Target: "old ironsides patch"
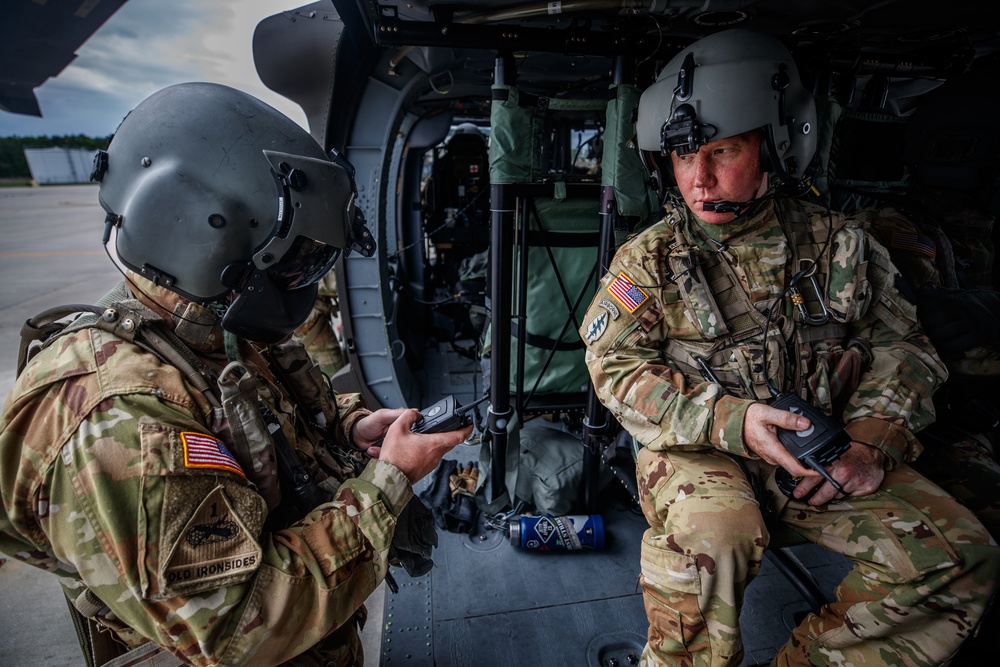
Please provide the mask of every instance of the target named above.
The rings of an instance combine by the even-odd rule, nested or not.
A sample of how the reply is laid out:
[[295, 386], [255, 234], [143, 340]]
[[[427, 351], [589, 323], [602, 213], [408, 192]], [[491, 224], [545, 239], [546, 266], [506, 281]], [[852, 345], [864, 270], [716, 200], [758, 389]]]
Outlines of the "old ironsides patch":
[[168, 593], [190, 592], [246, 579], [247, 574], [257, 569], [261, 561], [261, 549], [238, 515], [233, 509], [223, 488], [219, 485], [200, 504], [176, 540], [163, 574], [164, 591]]

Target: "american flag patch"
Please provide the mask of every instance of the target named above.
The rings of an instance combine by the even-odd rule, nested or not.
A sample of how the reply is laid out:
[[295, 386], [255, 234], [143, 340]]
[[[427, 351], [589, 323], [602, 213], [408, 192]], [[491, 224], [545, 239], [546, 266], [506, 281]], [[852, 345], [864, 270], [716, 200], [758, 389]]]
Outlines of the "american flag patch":
[[629, 311], [634, 313], [647, 299], [648, 295], [633, 283], [624, 273], [620, 273], [611, 284], [608, 289]]
[[892, 232], [891, 243], [891, 248], [911, 252], [927, 256], [931, 259], [936, 259], [936, 244], [932, 238], [914, 233], [894, 229]]
[[237, 461], [221, 441], [211, 436], [192, 432], [182, 432], [180, 436], [184, 451], [184, 465], [189, 468], [208, 468], [226, 470], [245, 476]]

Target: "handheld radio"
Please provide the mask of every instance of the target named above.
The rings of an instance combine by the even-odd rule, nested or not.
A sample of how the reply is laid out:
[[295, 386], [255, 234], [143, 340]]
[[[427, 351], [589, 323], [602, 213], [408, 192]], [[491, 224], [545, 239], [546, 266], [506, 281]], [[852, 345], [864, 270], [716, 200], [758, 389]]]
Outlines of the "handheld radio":
[[[450, 431], [462, 428], [472, 423], [471, 411], [488, 398], [488, 395], [464, 406], [460, 406], [453, 395], [450, 395], [428, 407], [421, 410], [421, 417], [411, 427], [411, 431], [415, 433], [434, 433]], [[380, 447], [384, 439], [380, 439], [371, 446]]]
[[[850, 446], [850, 437], [839, 423], [793, 393], [784, 393], [777, 396], [771, 406], [804, 416], [810, 421], [810, 428], [800, 431], [777, 428], [777, 437], [787, 451], [793, 455], [800, 462], [818, 472], [842, 494], [849, 495], [824, 467], [841, 456]], [[792, 492], [800, 479], [791, 476], [785, 469], [779, 468], [776, 475], [776, 480], [780, 489], [787, 497], [792, 497]]]

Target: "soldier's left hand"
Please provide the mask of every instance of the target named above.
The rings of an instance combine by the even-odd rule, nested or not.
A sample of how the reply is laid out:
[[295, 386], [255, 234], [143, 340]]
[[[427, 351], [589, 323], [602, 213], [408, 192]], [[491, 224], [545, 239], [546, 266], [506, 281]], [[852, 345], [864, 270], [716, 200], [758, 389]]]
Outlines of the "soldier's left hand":
[[[865, 496], [877, 490], [883, 481], [885, 473], [885, 454], [877, 448], [853, 441], [850, 447], [842, 456], [825, 467], [850, 496]], [[804, 477], [794, 491], [794, 496], [800, 499], [806, 497], [815, 487], [815, 491], [808, 500], [808, 504], [818, 506], [842, 496], [836, 488], [821, 477]]]

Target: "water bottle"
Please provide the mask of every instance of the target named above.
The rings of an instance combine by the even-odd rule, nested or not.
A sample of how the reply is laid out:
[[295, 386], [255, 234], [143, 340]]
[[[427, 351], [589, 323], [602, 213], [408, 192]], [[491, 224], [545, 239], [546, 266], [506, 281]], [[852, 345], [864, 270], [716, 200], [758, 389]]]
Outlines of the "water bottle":
[[546, 516], [526, 516], [516, 517], [509, 520], [509, 530], [511, 543], [526, 550], [547, 551], [601, 550], [605, 544], [604, 522], [600, 515]]

